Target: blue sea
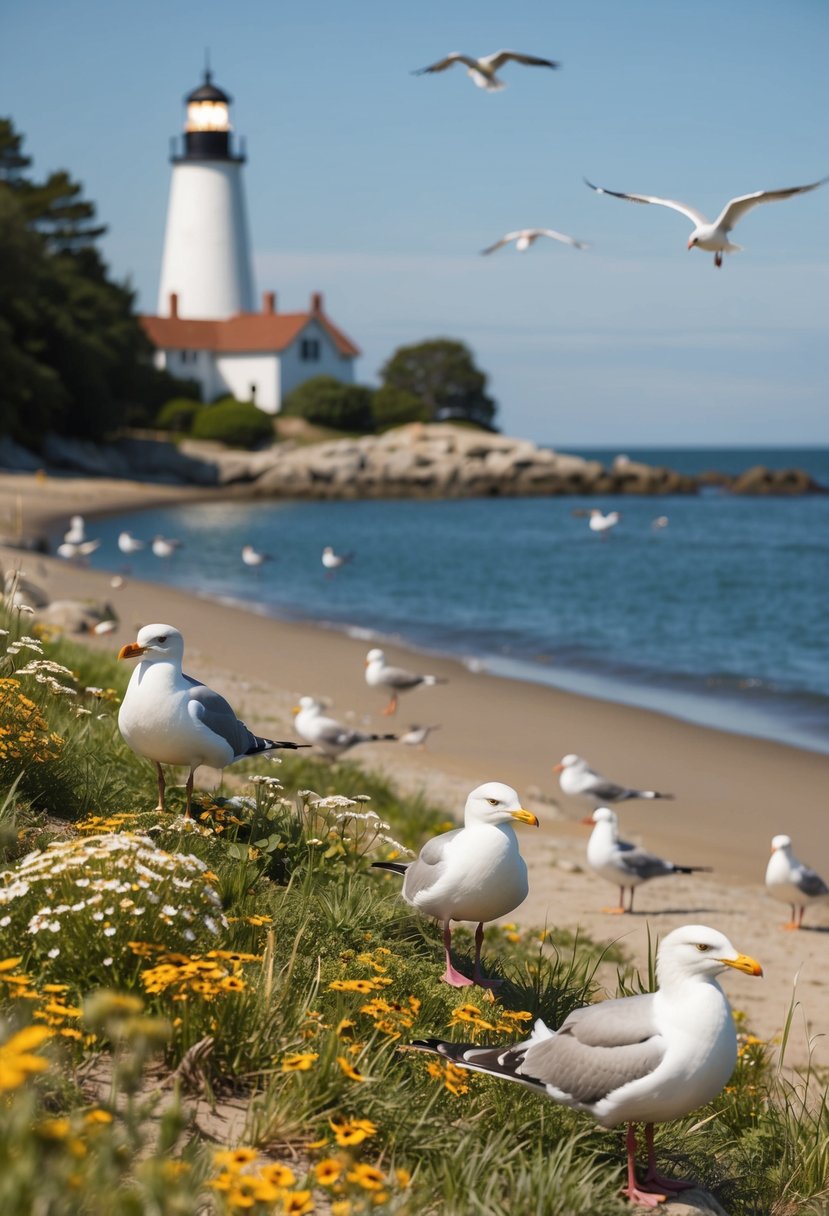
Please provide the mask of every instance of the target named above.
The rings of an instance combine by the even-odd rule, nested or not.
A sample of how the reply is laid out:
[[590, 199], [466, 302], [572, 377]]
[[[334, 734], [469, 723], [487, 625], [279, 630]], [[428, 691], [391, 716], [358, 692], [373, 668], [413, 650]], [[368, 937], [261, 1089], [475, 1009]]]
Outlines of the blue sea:
[[[313, 621], [370, 639], [386, 639], [461, 658], [474, 668], [650, 708], [708, 725], [829, 752], [829, 495], [786, 499], [740, 498], [714, 491], [694, 497], [581, 499], [565, 498], [312, 503], [224, 502], [160, 509], [96, 521], [90, 533], [104, 541], [91, 561], [95, 567], [121, 571], [127, 563], [115, 546], [122, 527], [145, 539], [159, 533], [184, 541], [175, 558], [161, 561], [145, 550], [128, 561], [133, 576], [169, 584], [279, 618]], [[829, 487], [829, 449], [779, 450], [715, 449], [630, 450], [628, 457], [687, 471], [740, 471], [754, 464], [804, 468]], [[622, 522], [606, 540], [590, 533], [580, 510], [595, 506], [622, 511]], [[327, 543], [356, 557], [332, 578], [325, 578], [319, 556]], [[276, 558], [255, 572], [241, 564], [240, 549], [248, 542]], [[610, 462], [619, 450], [584, 450], [580, 453]], [[663, 530], [651, 526], [660, 514], [670, 521]]]

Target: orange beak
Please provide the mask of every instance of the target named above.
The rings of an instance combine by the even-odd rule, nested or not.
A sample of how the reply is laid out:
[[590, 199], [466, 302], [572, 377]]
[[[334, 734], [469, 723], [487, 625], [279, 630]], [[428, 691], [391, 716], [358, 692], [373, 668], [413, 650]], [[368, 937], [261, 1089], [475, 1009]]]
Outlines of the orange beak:
[[130, 643], [123, 646], [120, 650], [117, 657], [120, 660], [130, 659], [139, 657], [145, 653], [145, 648], [135, 643]]
[[718, 959], [719, 962], [751, 975], [758, 976], [763, 976], [763, 969], [760, 963], [749, 956], [740, 953], [736, 959]]
[[687, 247], [689, 251], [694, 247], [694, 242], [690, 238], [687, 244]]
[[558, 763], [552, 767], [552, 772], [557, 774], [564, 771], [564, 764]]
[[579, 821], [583, 824], [591, 826], [591, 827], [595, 825], [595, 821], [592, 815], [583, 818]]

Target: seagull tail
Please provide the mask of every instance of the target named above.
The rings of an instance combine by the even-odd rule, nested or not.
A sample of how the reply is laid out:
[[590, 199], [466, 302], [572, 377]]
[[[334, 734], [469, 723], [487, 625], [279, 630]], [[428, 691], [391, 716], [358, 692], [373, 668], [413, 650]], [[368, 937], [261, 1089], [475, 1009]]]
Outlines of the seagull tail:
[[371, 868], [374, 868], [389, 871], [399, 875], [405, 875], [409, 863], [402, 863], [391, 861], [376, 861], [371, 864]]
[[398, 736], [390, 733], [388, 734], [372, 734], [368, 736], [366, 741], [398, 741]]
[[439, 676], [427, 675], [423, 677], [422, 682], [426, 685], [435, 685], [448, 683], [448, 678]]
[[675, 795], [671, 793], [648, 790], [643, 791], [637, 791], [637, 797], [644, 799], [657, 800], [655, 799], [668, 800], [674, 800]]
[[265, 738], [255, 736], [253, 745], [243, 754], [246, 756], [254, 756], [271, 750], [286, 749], [294, 750], [312, 746], [307, 743], [299, 743], [291, 741], [277, 741]]
[[708, 866], [686, 866], [673, 864], [673, 872], [678, 873], [689, 874], [697, 872], [712, 872], [712, 867]]

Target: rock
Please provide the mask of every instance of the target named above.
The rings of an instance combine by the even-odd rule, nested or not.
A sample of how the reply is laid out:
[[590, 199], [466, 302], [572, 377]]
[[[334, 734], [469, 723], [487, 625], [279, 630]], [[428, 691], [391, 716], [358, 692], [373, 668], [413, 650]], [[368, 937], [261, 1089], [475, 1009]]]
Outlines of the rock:
[[[208, 486], [219, 484], [218, 470], [214, 463], [188, 455], [170, 442], [136, 438], [124, 438], [104, 449], [126, 464], [128, 471], [127, 476], [153, 481], [168, 483], [182, 483]], [[121, 475], [110, 471], [110, 475]]]
[[43, 469], [44, 460], [23, 447], [7, 436], [1, 436], [0, 441], [0, 470], [16, 472], [36, 472]]
[[109, 604], [101, 605], [90, 602], [65, 599], [54, 601], [36, 612], [36, 618], [41, 623], [49, 625], [65, 633], [88, 633], [93, 631], [95, 626], [103, 621], [118, 619], [117, 614]]
[[674, 1197], [670, 1197], [666, 1203], [659, 1205], [658, 1210], [664, 1216], [729, 1216], [713, 1195], [697, 1187], [683, 1192]]
[[730, 486], [734, 494], [755, 495], [774, 495], [789, 496], [821, 491], [821, 489], [804, 470], [794, 469], [773, 470], [763, 466], [754, 466], [737, 477]]
[[129, 478], [132, 472], [127, 462], [122, 456], [111, 451], [110, 446], [101, 446], [88, 441], [71, 439], [50, 433], [45, 436], [43, 447], [43, 457], [50, 466], [92, 476]]

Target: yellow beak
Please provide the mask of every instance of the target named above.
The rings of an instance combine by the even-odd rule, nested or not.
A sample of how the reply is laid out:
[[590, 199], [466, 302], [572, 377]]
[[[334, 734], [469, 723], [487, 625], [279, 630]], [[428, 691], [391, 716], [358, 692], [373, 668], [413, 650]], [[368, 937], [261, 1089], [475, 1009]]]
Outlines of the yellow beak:
[[524, 809], [520, 809], [509, 812], [513, 818], [520, 822], [529, 824], [533, 826], [539, 826], [539, 822], [535, 814]]
[[749, 956], [743, 954], [739, 954], [736, 959], [731, 959], [721, 958], [718, 961], [728, 966], [744, 972], [751, 975], [759, 976], [763, 976], [763, 968], [757, 961]]
[[131, 643], [123, 646], [120, 650], [117, 657], [120, 660], [135, 658], [139, 657], [145, 653], [145, 648], [135, 643]]
[[300, 711], [301, 713], [301, 707], [299, 706], [294, 706], [291, 711], [294, 716], [296, 716]]

